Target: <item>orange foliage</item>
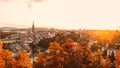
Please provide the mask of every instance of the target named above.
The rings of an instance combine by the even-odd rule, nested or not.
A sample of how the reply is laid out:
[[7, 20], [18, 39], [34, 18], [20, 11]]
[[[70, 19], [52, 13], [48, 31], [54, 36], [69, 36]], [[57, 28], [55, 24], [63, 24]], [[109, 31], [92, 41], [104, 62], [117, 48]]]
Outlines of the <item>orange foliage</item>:
[[64, 51], [62, 47], [56, 42], [52, 42], [51, 44], [50, 42], [50, 45], [48, 49], [50, 54], [52, 55], [56, 55], [62, 53]]
[[3, 44], [2, 41], [0, 41], [0, 52], [2, 49]]
[[48, 56], [46, 59], [46, 64], [47, 62], [46, 68], [63, 68], [64, 60], [64, 58], [60, 56]]
[[0, 60], [0, 66], [1, 68], [5, 68], [5, 61], [1, 59]]
[[110, 60], [109, 56], [106, 56], [105, 62], [104, 60], [102, 63], [102, 68], [110, 68]]
[[11, 52], [7, 50], [4, 50], [0, 51], [0, 61], [4, 63], [1, 63], [0, 66], [4, 67], [3, 66], [6, 68], [9, 68], [7, 67], [11, 68], [15, 68], [15, 61], [12, 56], [12, 52]]
[[65, 44], [62, 45], [63, 48], [67, 54], [65, 57], [65, 66], [63, 67], [67, 68], [65, 67], [71, 68], [75, 67], [76, 68], [84, 67], [83, 68], [91, 67], [94, 65], [92, 64], [93, 60], [92, 53], [90, 49], [87, 44], [85, 44], [81, 46], [77, 43], [72, 41], [71, 39], [68, 39], [66, 43], [65, 41]]
[[114, 37], [114, 35], [110, 32], [112, 31], [106, 30], [103, 30], [99, 31], [97, 38], [97, 40], [103, 43], [103, 44], [107, 43], [111, 43], [113, 41]]
[[12, 60], [8, 62], [11, 64], [11, 67], [9, 65], [9, 68], [17, 68], [16, 67], [16, 60], [12, 59]]
[[49, 52], [46, 54], [45, 54], [42, 52], [38, 53], [40, 54], [38, 55], [34, 65], [34, 68], [90, 68], [94, 67], [94, 61], [91, 50], [90, 50], [89, 46], [85, 43], [85, 44], [81, 46], [77, 43], [72, 41], [73, 40], [69, 38], [64, 44], [60, 45], [59, 44], [55, 42], [51, 42], [49, 47], [48, 50]]
[[61, 46], [60, 47], [58, 43], [54, 42], [52, 42], [51, 44], [50, 42], [50, 47], [48, 48], [49, 52], [49, 56], [48, 56], [41, 52], [39, 54], [37, 57], [34, 67], [37, 68], [35, 67], [42, 68], [63, 68], [63, 61], [64, 63], [63, 54], [64, 56], [63, 51], [64, 51], [62, 47]]
[[16, 63], [16, 67], [19, 68], [32, 68], [32, 64], [30, 59], [29, 56], [25, 50], [23, 51], [21, 51], [17, 54], [16, 59], [17, 57]]
[[3, 46], [3, 44], [1, 40], [0, 42], [0, 46]]
[[73, 53], [71, 52], [76, 51], [76, 48], [80, 45], [74, 42], [73, 41], [71, 38], [68, 38], [66, 42], [62, 45], [62, 48], [68, 53]]
[[46, 57], [44, 53], [42, 52], [41, 51], [38, 55], [34, 65], [34, 68], [38, 68], [36, 67], [41, 68], [45, 67], [44, 61], [45, 62], [46, 61]]
[[103, 54], [101, 50], [99, 49], [98, 49], [95, 56], [95, 63], [96, 61], [95, 65], [98, 67], [101, 67], [103, 58], [102, 55]]
[[44, 58], [46, 57], [44, 53], [40, 52], [37, 57], [40, 57], [36, 59], [36, 63], [43, 62], [46, 60]]
[[114, 61], [116, 68], [119, 68], [120, 60], [120, 50], [118, 50], [118, 52], [115, 57], [115, 61]]
[[92, 54], [92, 50], [91, 52], [89, 45], [88, 47], [87, 43], [84, 42], [82, 46], [81, 45], [82, 55], [83, 56], [81, 61], [85, 63], [84, 64], [88, 67], [91, 67], [95, 65], [93, 65], [94, 59], [94, 58]]

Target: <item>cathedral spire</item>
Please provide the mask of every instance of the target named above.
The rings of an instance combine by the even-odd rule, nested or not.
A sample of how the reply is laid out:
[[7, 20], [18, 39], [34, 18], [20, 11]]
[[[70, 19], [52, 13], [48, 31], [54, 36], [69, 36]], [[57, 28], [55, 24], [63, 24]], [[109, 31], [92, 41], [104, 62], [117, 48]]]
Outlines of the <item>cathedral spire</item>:
[[33, 34], [35, 31], [34, 21], [33, 20], [32, 29]]

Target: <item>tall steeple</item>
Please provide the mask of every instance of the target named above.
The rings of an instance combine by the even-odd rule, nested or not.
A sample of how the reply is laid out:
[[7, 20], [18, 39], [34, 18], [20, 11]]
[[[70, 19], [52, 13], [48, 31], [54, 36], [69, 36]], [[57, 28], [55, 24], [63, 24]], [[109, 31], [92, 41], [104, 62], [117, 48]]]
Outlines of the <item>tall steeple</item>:
[[35, 33], [35, 29], [34, 22], [33, 20], [32, 28], [32, 32]]

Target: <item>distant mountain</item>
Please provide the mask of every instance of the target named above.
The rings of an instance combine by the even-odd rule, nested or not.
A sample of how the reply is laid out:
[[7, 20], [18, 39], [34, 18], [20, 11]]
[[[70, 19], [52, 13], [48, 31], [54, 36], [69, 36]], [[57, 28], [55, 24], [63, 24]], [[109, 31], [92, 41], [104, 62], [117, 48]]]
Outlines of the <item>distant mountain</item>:
[[19, 29], [16, 27], [0, 27], [3, 29], [9, 28], [12, 29]]
[[3, 31], [13, 31], [19, 29], [16, 27], [1, 27], [0, 30]]

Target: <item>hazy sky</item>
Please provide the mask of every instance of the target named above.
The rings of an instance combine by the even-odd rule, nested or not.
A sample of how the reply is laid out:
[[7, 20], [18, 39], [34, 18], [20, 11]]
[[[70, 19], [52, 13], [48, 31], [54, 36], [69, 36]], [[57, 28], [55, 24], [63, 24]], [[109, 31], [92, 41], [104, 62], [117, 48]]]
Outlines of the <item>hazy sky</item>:
[[[5, 26], [6, 26], [6, 24], [10, 26], [26, 27], [30, 27], [32, 25], [32, 21], [36, 22], [35, 23], [35, 26], [40, 27], [53, 27], [58, 28], [75, 29], [83, 28], [90, 29], [115, 29], [119, 27], [120, 27], [120, 0], [49, 0], [45, 2], [30, 2], [27, 0], [0, 0], [0, 25]], [[27, 6], [31, 3], [31, 8]]]

